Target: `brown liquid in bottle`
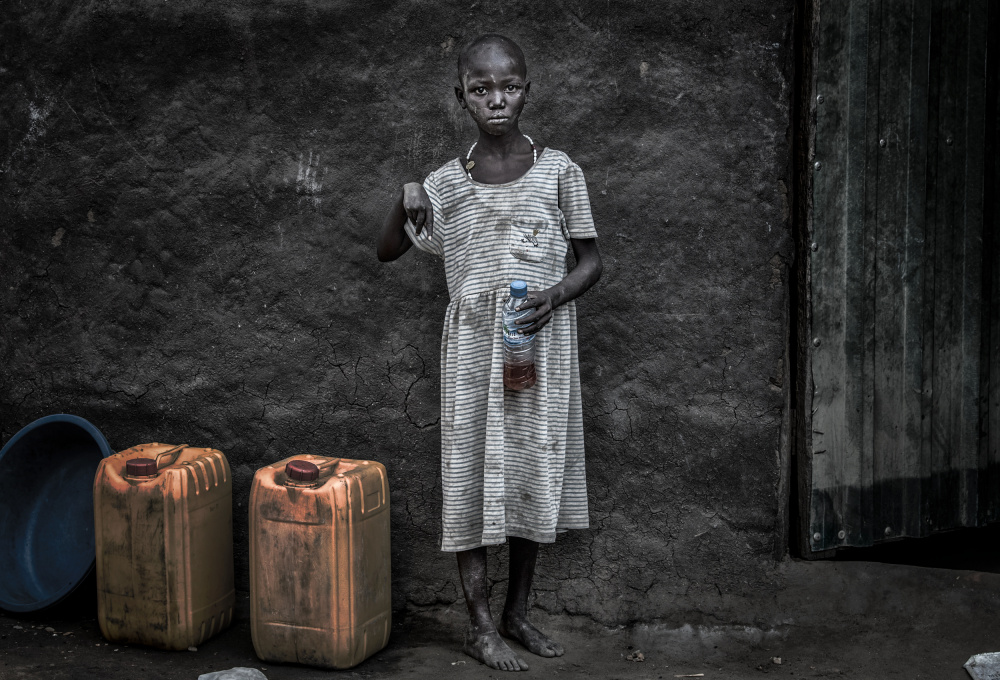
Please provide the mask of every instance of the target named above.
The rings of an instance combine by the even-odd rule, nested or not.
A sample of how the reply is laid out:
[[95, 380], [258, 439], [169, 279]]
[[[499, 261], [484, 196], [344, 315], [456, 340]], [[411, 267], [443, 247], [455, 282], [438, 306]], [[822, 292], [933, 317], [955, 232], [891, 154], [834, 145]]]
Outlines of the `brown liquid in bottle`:
[[515, 364], [513, 365], [505, 363], [504, 368], [504, 384], [508, 389], [517, 390], [522, 390], [532, 387], [536, 382], [536, 375], [534, 362], [526, 364]]

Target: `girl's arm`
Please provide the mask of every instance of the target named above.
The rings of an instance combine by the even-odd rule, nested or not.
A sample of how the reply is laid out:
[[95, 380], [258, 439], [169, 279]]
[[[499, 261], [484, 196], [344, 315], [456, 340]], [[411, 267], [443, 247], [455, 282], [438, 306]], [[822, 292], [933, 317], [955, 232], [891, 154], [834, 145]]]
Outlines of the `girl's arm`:
[[526, 334], [535, 334], [548, 323], [555, 309], [561, 305], [580, 296], [595, 284], [602, 274], [603, 266], [595, 238], [579, 239], [573, 238], [571, 243], [577, 262], [576, 266], [556, 285], [543, 291], [528, 291], [527, 300], [519, 305], [517, 309], [535, 308], [534, 312], [518, 320], [519, 332]]
[[408, 218], [413, 224], [418, 235], [426, 224], [428, 237], [432, 234], [433, 224], [433, 211], [429, 197], [421, 184], [416, 182], [405, 184], [399, 197], [393, 204], [385, 219], [377, 243], [377, 255], [379, 260], [384, 262], [394, 260], [400, 257], [413, 245], [405, 231], [404, 226]]

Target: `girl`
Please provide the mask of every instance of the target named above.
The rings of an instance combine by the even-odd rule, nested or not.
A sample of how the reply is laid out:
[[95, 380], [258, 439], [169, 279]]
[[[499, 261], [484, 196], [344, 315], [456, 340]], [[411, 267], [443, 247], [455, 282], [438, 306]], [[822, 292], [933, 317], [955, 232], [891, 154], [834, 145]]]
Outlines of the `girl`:
[[[441, 349], [441, 408], [443, 523], [442, 550], [457, 552], [460, 575], [471, 619], [464, 652], [497, 670], [528, 670], [528, 666], [500, 637], [515, 639], [531, 652], [545, 657], [562, 656], [564, 648], [527, 622], [527, 604], [539, 543], [552, 543], [558, 531], [588, 527], [581, 403], [576, 340], [575, 299], [598, 281], [603, 270], [582, 170], [563, 153], [537, 144], [519, 130], [519, 121], [530, 87], [523, 53], [514, 42], [500, 35], [481, 35], [459, 55], [457, 97], [479, 128], [479, 137], [464, 158], [454, 159], [434, 172], [422, 184], [408, 183], [385, 220], [377, 246], [380, 261], [395, 260], [413, 246], [443, 258], [451, 302], [447, 307]], [[535, 310], [519, 321], [521, 333], [535, 334], [537, 384], [522, 391], [504, 390], [501, 309], [513, 279], [524, 279], [532, 289], [519, 308]], [[487, 593], [485, 545], [510, 543], [508, 595], [498, 627], [491, 618]], [[578, 264], [567, 274], [566, 253], [571, 244]]]

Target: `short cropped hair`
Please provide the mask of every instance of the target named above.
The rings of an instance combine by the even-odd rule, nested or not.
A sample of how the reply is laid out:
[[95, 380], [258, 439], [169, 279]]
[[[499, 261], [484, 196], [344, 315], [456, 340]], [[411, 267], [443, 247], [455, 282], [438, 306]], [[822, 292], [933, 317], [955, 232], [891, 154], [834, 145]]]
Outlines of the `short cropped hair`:
[[476, 52], [485, 47], [495, 45], [504, 51], [521, 67], [523, 76], [527, 75], [526, 61], [522, 50], [514, 41], [500, 34], [485, 34], [476, 38], [462, 49], [458, 57], [457, 66], [459, 83], [464, 83], [463, 77], [467, 66]]

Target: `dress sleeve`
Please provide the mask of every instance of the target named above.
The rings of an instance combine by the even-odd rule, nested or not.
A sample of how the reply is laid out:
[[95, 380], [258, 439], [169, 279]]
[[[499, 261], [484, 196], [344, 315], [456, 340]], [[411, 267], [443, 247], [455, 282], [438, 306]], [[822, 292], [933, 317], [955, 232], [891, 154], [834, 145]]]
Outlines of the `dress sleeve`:
[[570, 162], [559, 174], [559, 207], [564, 217], [563, 231], [567, 238], [596, 238], [597, 234], [592, 215], [588, 192], [583, 172], [577, 164]]
[[418, 236], [415, 231], [415, 226], [408, 219], [403, 227], [414, 245], [420, 250], [443, 258], [443, 244], [444, 224], [440, 190], [438, 184], [438, 172], [433, 172], [424, 180], [423, 186], [431, 201], [433, 213], [433, 220], [432, 235], [428, 238], [426, 225]]

